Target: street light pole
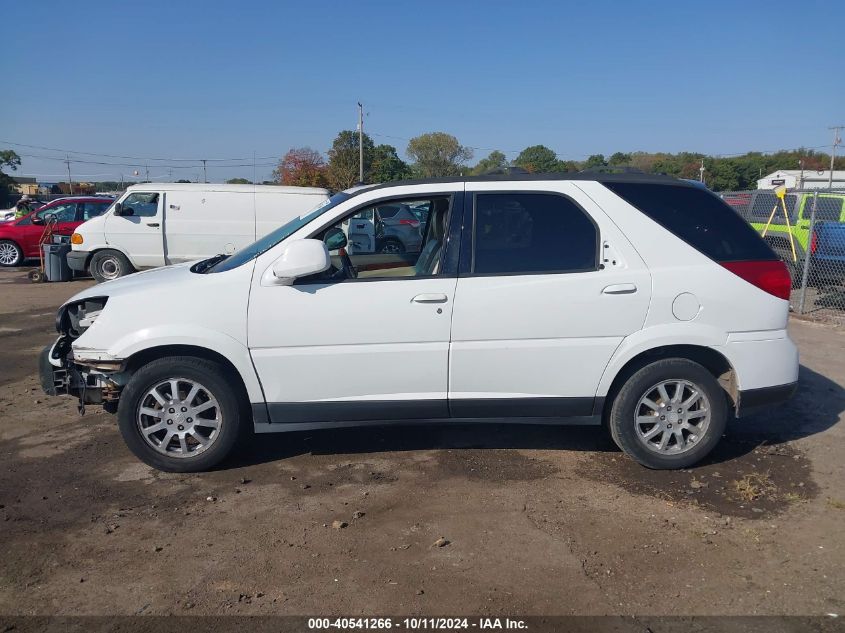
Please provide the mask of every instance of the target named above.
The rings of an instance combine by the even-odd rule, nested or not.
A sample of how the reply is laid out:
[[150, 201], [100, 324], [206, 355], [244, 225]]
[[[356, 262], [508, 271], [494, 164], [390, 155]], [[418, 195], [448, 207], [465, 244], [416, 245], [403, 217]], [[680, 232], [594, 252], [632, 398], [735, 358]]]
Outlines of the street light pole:
[[834, 130], [834, 140], [832, 148], [831, 157], [829, 179], [829, 183], [828, 188], [831, 189], [833, 188], [833, 177], [834, 165], [836, 149], [837, 145], [841, 144], [841, 139], [839, 135], [840, 129], [844, 127], [843, 125], [839, 125], [835, 126], [832, 126], [828, 128]]
[[358, 126], [359, 138], [359, 183], [363, 184], [364, 178], [363, 142], [363, 107], [361, 102], [358, 102], [359, 116]]

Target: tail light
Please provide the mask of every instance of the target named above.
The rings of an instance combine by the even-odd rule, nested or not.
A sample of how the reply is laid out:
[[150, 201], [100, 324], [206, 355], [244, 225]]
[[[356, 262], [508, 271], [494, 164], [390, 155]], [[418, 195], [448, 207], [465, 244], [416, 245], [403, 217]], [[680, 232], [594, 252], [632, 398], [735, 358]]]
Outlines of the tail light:
[[405, 219], [401, 219], [400, 221], [399, 219], [399, 224], [406, 225], [408, 225], [414, 228], [418, 228], [420, 226], [420, 222], [417, 220]]
[[816, 232], [814, 231], [811, 238], [810, 248], [811, 254], [815, 254], [817, 250], [818, 246], [818, 236]]
[[780, 299], [789, 300], [791, 291], [791, 279], [787, 268], [784, 262], [779, 260], [771, 261], [749, 261], [721, 262], [722, 266], [749, 283]]

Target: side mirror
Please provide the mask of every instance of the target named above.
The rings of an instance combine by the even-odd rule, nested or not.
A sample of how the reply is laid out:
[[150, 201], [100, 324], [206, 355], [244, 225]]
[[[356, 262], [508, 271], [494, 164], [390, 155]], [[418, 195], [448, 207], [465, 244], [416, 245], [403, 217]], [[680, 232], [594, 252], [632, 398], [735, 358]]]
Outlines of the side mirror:
[[130, 216], [134, 215], [134, 211], [133, 211], [132, 207], [126, 207], [121, 203], [117, 202], [114, 206], [114, 215], [119, 216]]
[[33, 225], [45, 225], [47, 221], [43, 218], [36, 215], [33, 215], [31, 221]]
[[330, 268], [331, 262], [326, 244], [322, 240], [308, 239], [292, 241], [284, 250], [281, 255], [272, 265], [272, 271], [278, 283], [285, 285], [291, 285], [295, 279], [322, 272]]
[[342, 230], [336, 227], [332, 227], [327, 230], [324, 236], [323, 240], [326, 245], [328, 251], [336, 250], [347, 246], [347, 236]]

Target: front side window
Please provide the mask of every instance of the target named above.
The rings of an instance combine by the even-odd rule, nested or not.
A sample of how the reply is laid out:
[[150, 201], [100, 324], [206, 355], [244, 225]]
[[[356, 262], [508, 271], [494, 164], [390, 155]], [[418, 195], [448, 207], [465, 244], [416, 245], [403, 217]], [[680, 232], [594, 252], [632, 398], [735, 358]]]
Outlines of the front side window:
[[[121, 203], [126, 215], [137, 217], [152, 217], [157, 216], [159, 195], [158, 193], [145, 193], [137, 192], [131, 194]], [[132, 213], [127, 212], [131, 209]]]
[[[302, 280], [297, 283], [321, 283], [351, 279], [384, 279], [434, 276], [440, 274], [451, 199], [450, 195], [437, 195], [430, 198], [384, 202], [362, 208], [317, 233], [314, 238], [326, 241], [332, 260], [332, 266], [328, 271]], [[421, 223], [410, 210], [411, 204], [425, 204], [432, 209], [425, 231], [421, 231]], [[338, 248], [336, 244], [345, 242], [345, 246]]]
[[50, 217], [54, 216], [57, 222], [73, 222], [76, 218], [76, 203], [64, 203], [40, 211], [35, 214], [40, 219], [45, 221]]
[[493, 193], [476, 195], [473, 242], [474, 246], [472, 272], [476, 274], [520, 274], [593, 271], [597, 269], [598, 245], [598, 229], [586, 213], [571, 200], [561, 195], [529, 193]]
[[82, 219], [87, 220], [103, 214], [109, 207], [112, 203], [112, 201], [106, 201], [102, 202], [87, 202], [79, 205], [82, 207]]

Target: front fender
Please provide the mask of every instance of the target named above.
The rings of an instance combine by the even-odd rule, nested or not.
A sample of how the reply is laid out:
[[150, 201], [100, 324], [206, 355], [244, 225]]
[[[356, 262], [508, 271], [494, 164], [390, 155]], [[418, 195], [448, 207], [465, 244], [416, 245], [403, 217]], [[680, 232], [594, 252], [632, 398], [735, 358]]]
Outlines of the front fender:
[[87, 340], [87, 332], [74, 342], [72, 347], [75, 358], [81, 361], [125, 360], [140, 352], [154, 348], [173, 345], [198, 347], [218, 353], [232, 363], [242, 378], [251, 403], [264, 402], [264, 396], [247, 347], [236, 339], [217, 331], [197, 326], [180, 325], [163, 327], [142, 328], [131, 332], [119, 338], [109, 345], [107, 349], [98, 349], [92, 346], [93, 341]]

